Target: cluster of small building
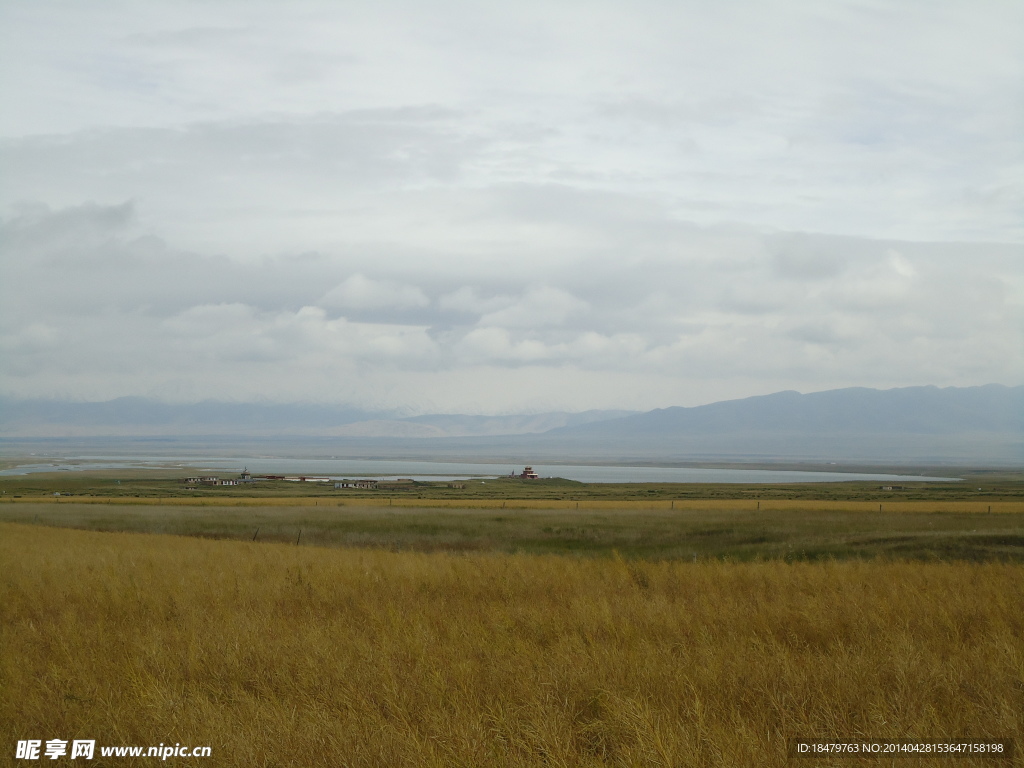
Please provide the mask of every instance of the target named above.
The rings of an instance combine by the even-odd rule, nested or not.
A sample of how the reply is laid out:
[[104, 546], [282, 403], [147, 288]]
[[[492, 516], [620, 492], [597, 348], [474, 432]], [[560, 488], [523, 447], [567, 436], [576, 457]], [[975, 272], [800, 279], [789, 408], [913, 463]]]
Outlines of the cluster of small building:
[[410, 478], [398, 478], [392, 481], [381, 481], [373, 479], [365, 479], [333, 481], [330, 477], [317, 476], [253, 475], [246, 469], [236, 478], [223, 478], [215, 476], [196, 476], [184, 478], [183, 482], [187, 486], [234, 486], [265, 481], [278, 481], [312, 483], [334, 483], [334, 489], [346, 489], [350, 488], [367, 489], [376, 489], [382, 486], [391, 487], [412, 485], [416, 482]]
[[[237, 478], [223, 478], [215, 476], [196, 476], [184, 478], [183, 482], [187, 486], [234, 486], [262, 481], [276, 481], [326, 483], [334, 482], [334, 489], [366, 489], [391, 488], [414, 485], [416, 481], [410, 478], [398, 478], [388, 481], [369, 479], [346, 479], [335, 481], [328, 477], [315, 476], [253, 475], [245, 468]], [[528, 465], [522, 473], [517, 474], [513, 471], [508, 477], [517, 479], [537, 480], [540, 476]], [[447, 487], [456, 488], [465, 488], [465, 483], [450, 483]]]
[[379, 481], [370, 479], [354, 480], [345, 479], [345, 480], [334, 482], [334, 489], [358, 488], [367, 489], [375, 489], [379, 486]]
[[197, 476], [184, 478], [185, 485], [231, 486], [265, 481], [315, 482], [325, 483], [332, 482], [329, 477], [265, 475], [254, 476], [245, 469], [237, 478], [222, 478], [215, 476]]
[[184, 484], [188, 486], [200, 485], [215, 486], [231, 486], [238, 485], [243, 482], [255, 482], [255, 480], [250, 478], [243, 481], [241, 478], [221, 478], [214, 476], [197, 476], [184, 478]]
[[360, 479], [356, 480], [345, 479], [334, 483], [334, 489], [346, 489], [351, 488], [375, 490], [385, 488], [400, 488], [415, 485], [416, 480], [409, 478], [397, 478], [393, 480]]

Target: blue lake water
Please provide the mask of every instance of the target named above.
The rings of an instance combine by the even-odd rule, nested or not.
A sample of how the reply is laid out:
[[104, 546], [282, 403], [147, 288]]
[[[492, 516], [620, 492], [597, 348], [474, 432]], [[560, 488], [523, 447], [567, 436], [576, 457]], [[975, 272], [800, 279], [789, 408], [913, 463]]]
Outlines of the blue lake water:
[[[522, 465], [393, 460], [258, 458], [152, 457], [83, 456], [41, 459], [37, 462], [1, 471], [0, 475], [19, 475], [43, 472], [132, 469], [167, 469], [177, 467], [222, 474], [241, 472], [244, 467], [256, 475], [265, 474], [321, 476], [339, 479], [376, 478], [380, 479], [405, 478], [424, 480], [486, 479], [522, 471]], [[537, 464], [532, 467], [542, 477], [558, 477], [587, 483], [660, 482], [701, 483], [800, 483], [854, 481], [941, 481], [956, 482], [959, 478], [911, 475], [750, 469], [725, 469], [633, 466], [566, 465]]]

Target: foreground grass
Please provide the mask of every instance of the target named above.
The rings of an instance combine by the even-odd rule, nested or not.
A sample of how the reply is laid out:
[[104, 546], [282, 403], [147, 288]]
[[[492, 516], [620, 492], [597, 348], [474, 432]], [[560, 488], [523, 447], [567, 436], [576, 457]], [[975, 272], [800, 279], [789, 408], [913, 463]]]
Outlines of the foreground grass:
[[877, 504], [861, 502], [690, 500], [652, 505], [648, 502], [590, 502], [577, 509], [550, 502], [516, 501], [490, 507], [406, 506], [371, 506], [357, 502], [316, 506], [306, 502], [286, 505], [242, 504], [233, 506], [137, 503], [87, 503], [51, 500], [0, 505], [0, 520], [96, 530], [162, 533], [244, 541], [274, 542], [335, 547], [366, 547], [402, 551], [561, 553], [611, 556], [614, 552], [630, 559], [704, 559], [708, 558], [800, 560], [874, 558], [1024, 562], [1024, 503], [1002, 502], [981, 506], [967, 502], [891, 502], [880, 511]]
[[[1, 524], [0, 534], [0, 732], [13, 739], [85, 738], [109, 745], [177, 743], [212, 746], [213, 759], [168, 761], [182, 766], [598, 766], [783, 766], [789, 736], [924, 738], [964, 736], [1018, 739], [1024, 734], [1024, 569], [1017, 565], [949, 563], [687, 563], [524, 555], [392, 553], [378, 550], [337, 550]], [[914, 765], [991, 765], [983, 760], [921, 760]], [[116, 758], [108, 765], [133, 765], [132, 759]]]

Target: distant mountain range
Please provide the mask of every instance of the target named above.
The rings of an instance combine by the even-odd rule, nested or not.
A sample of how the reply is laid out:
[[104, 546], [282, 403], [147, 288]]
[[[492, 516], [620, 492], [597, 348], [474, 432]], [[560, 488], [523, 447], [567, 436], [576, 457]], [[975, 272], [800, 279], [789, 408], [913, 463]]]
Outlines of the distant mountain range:
[[789, 459], [864, 462], [887, 460], [936, 462], [991, 462], [1024, 466], [1024, 386], [1008, 387], [995, 384], [968, 388], [923, 386], [885, 390], [850, 388], [805, 394], [789, 391], [689, 408], [672, 407], [590, 424], [553, 429], [541, 435], [548, 450], [570, 450], [578, 446], [613, 447], [616, 455], [641, 457], [657, 455], [666, 459], [692, 457], [753, 460]]
[[527, 461], [613, 460], [673, 462], [700, 461], [908, 462], [977, 463], [1024, 466], [1024, 386], [991, 385], [964, 388], [924, 386], [884, 390], [852, 388], [804, 394], [790, 391], [693, 407], [673, 407], [646, 412], [608, 411], [501, 416], [439, 415], [406, 417], [321, 405], [246, 404], [207, 402], [190, 405], [170, 405], [140, 398], [122, 398], [102, 403], [0, 399], [0, 439], [109, 437], [232, 438], [246, 440], [291, 438], [341, 455], [521, 458]]
[[311, 404], [237, 403], [209, 401], [192, 404], [169, 404], [140, 397], [125, 397], [103, 402], [0, 399], [0, 437], [169, 436], [298, 436], [374, 438], [434, 438], [528, 434], [630, 415], [637, 412], [621, 410], [595, 410], [579, 413], [557, 412], [508, 416], [432, 415], [408, 417], [336, 406]]
[[555, 434], [604, 439], [623, 437], [669, 437], [690, 435], [745, 434], [835, 434], [856, 435], [876, 433], [933, 434], [979, 433], [1020, 434], [1024, 431], [1024, 386], [989, 385], [966, 388], [924, 386], [885, 390], [850, 388], [804, 394], [788, 391], [688, 408], [671, 407], [597, 423], [554, 429]]

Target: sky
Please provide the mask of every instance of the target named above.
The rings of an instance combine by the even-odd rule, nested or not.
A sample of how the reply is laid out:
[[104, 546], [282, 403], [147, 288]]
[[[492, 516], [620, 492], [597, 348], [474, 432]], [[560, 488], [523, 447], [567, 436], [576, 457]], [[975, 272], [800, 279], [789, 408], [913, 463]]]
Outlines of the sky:
[[166, 401], [321, 402], [403, 413], [504, 413], [691, 405], [791, 389], [1024, 383], [1024, 5], [1016, 0], [792, 1], [382, 2], [70, 2], [0, 2], [0, 396], [90, 400], [140, 395]]

